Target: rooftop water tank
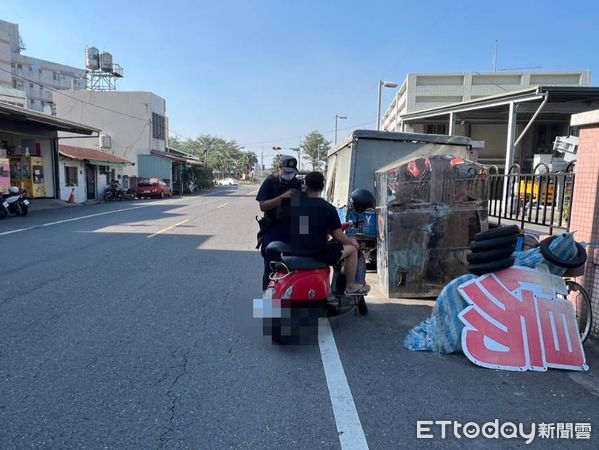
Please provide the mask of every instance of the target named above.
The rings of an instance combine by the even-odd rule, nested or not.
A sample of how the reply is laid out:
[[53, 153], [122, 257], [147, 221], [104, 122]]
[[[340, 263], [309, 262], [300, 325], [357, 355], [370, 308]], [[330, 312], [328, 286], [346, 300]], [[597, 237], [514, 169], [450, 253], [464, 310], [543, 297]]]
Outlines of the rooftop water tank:
[[105, 72], [112, 72], [113, 70], [113, 66], [112, 57], [111, 53], [107, 52], [102, 52], [100, 55], [100, 62], [101, 70]]
[[100, 54], [98, 49], [94, 46], [86, 48], [86, 68], [90, 70], [98, 70], [100, 66]]

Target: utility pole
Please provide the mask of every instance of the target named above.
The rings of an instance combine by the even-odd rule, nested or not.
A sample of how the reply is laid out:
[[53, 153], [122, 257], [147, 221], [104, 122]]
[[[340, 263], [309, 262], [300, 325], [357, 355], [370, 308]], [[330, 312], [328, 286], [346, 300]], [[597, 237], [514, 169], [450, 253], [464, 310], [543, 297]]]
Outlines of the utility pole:
[[299, 140], [298, 153], [298, 170], [302, 171], [301, 170], [301, 150], [302, 140], [301, 136]]
[[497, 68], [498, 50], [498, 40], [495, 40], [495, 48], [494, 59], [493, 72], [497, 72]]
[[263, 180], [264, 162], [264, 146], [262, 146], [261, 149], [261, 156], [260, 171], [260, 175], [261, 183]]

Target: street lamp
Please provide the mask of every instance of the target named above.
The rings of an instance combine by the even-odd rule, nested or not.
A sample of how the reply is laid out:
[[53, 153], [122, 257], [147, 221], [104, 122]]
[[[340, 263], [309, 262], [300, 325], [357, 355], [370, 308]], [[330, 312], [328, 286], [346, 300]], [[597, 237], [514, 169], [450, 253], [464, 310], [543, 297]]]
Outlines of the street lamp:
[[396, 82], [379, 80], [378, 85], [377, 111], [377, 131], [380, 131], [380, 125], [381, 105], [381, 92], [383, 87], [390, 88], [395, 88], [399, 85]]
[[336, 115], [335, 118], [335, 134], [334, 141], [335, 147], [337, 144], [337, 138], [338, 124], [338, 120], [344, 120], [348, 119], [348, 117], [343, 115]]

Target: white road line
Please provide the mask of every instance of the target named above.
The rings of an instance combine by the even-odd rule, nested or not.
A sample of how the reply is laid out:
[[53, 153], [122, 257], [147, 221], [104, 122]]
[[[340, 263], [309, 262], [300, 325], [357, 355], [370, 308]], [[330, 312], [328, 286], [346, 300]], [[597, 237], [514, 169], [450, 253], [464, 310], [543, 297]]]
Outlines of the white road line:
[[369, 449], [362, 427], [342, 365], [334, 338], [328, 319], [319, 318], [319, 343], [320, 351], [335, 419], [338, 434], [342, 450], [360, 450]]
[[0, 236], [2, 236], [21, 232], [40, 228], [47, 227], [64, 223], [72, 222], [86, 219], [106, 215], [125, 211], [129, 211], [149, 206], [151, 205], [145, 205], [139, 206], [126, 208], [115, 210], [108, 211], [100, 213], [93, 214], [67, 219], [62, 220], [28, 227], [9, 231], [0, 233]]
[[228, 205], [230, 203], [228, 202], [225, 203], [218, 206], [217, 205], [217, 209], [219, 209], [223, 207]]
[[178, 226], [183, 224], [189, 221], [191, 219], [185, 219], [173, 225], [164, 228], [154, 233], [147, 236], [147, 238], [151, 238], [158, 235], [162, 234], [175, 228]]

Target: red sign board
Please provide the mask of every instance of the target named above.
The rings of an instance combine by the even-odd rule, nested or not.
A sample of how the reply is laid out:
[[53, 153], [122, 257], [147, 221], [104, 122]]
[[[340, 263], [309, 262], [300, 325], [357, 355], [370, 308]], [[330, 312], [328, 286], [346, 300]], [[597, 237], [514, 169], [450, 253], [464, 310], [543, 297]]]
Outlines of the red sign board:
[[495, 273], [487, 274], [462, 284], [459, 288], [460, 295], [470, 304], [458, 315], [464, 324], [461, 339], [463, 351], [474, 364], [489, 368], [522, 371], [526, 370], [545, 371], [549, 368], [577, 370], [588, 370], [573, 306], [568, 300], [558, 298], [558, 294], [566, 295], [566, 286], [562, 278], [551, 274], [546, 270], [514, 266]]

